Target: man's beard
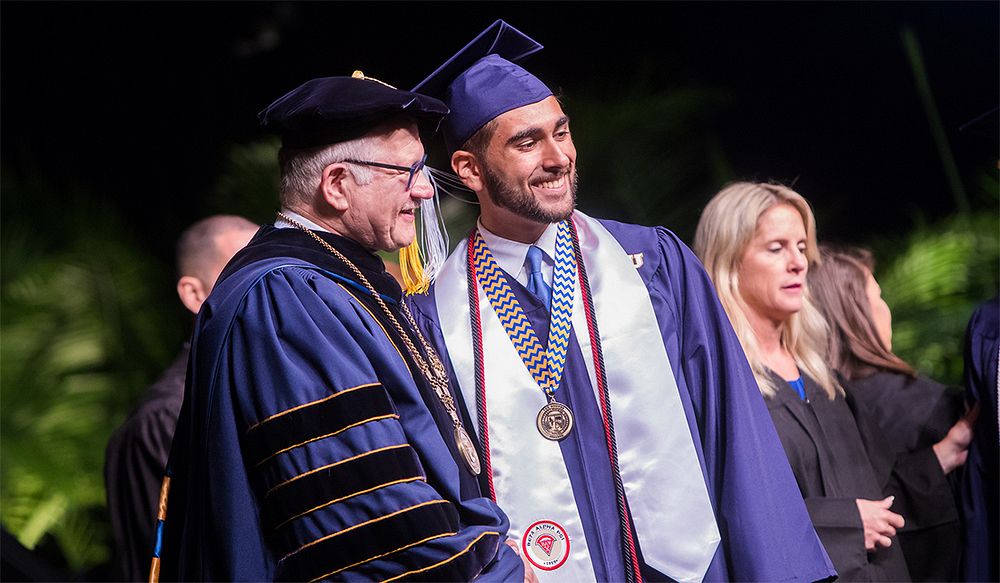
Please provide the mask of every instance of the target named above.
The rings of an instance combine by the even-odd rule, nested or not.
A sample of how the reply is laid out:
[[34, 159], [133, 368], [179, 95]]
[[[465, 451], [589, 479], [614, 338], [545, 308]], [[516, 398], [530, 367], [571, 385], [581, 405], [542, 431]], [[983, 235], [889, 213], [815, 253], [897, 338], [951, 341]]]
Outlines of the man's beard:
[[510, 211], [519, 216], [541, 224], [556, 223], [567, 219], [571, 216], [576, 204], [576, 193], [578, 181], [575, 165], [569, 177], [569, 193], [571, 197], [571, 203], [568, 208], [564, 210], [543, 208], [529, 191], [522, 190], [496, 174], [489, 168], [483, 168], [483, 179], [490, 198], [495, 205]]

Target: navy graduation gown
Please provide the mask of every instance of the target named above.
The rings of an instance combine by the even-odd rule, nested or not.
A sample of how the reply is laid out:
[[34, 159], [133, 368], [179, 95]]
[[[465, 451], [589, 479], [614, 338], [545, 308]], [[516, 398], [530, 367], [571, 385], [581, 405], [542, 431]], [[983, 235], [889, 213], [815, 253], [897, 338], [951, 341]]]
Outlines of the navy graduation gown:
[[974, 436], [965, 465], [962, 469], [961, 511], [965, 522], [965, 552], [963, 558], [963, 578], [968, 581], [1000, 581], [1000, 498], [1000, 470], [997, 465], [1000, 458], [1000, 438], [998, 434], [998, 393], [1000, 386], [998, 379], [998, 351], [1000, 347], [1000, 305], [996, 296], [977, 308], [970, 319], [965, 338], [965, 373], [966, 396], [970, 406], [978, 404], [980, 409], [974, 429]]
[[[493, 502], [481, 496], [476, 479], [460, 460], [448, 415], [411, 361], [398, 333], [354, 276], [341, 262], [302, 231], [264, 227], [230, 263], [197, 318], [184, 403], [170, 459], [171, 484], [161, 569], [165, 580], [384, 580], [396, 578], [454, 580], [521, 578], [521, 560], [504, 543], [508, 519]], [[400, 292], [379, 259], [345, 238], [319, 233], [361, 269], [398, 316]]]
[[[811, 523], [746, 358], [710, 281], [697, 259], [675, 235], [664, 229], [600, 221], [628, 254], [642, 253], [645, 261], [638, 271], [649, 294], [658, 321], [650, 323], [658, 328], [666, 347], [722, 539], [705, 577], [705, 581], [818, 581], [836, 575]], [[571, 334], [564, 375], [557, 399], [572, 406], [577, 426], [560, 445], [591, 552], [591, 558], [598, 580], [623, 580], [623, 570], [615, 496], [599, 412], [585, 362], [575, 336]], [[418, 324], [441, 355], [447, 354], [432, 287], [429, 295], [411, 297]], [[543, 342], [549, 315], [534, 296], [508, 274], [507, 280]], [[641, 564], [644, 579], [665, 580], [664, 576]], [[601, 269], [601, 265], [586, 265], [590, 273]], [[473, 349], [451, 346], [450, 351]], [[609, 387], [614, 408], [614, 387]], [[636, 541], [641, 556], [642, 539]]]

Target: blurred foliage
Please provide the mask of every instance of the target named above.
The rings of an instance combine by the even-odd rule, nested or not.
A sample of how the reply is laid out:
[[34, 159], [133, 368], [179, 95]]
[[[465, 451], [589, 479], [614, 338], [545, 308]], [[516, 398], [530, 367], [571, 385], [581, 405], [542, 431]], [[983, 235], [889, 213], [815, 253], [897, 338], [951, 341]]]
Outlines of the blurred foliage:
[[996, 295], [1000, 289], [1000, 215], [998, 211], [1000, 185], [995, 174], [984, 174], [978, 182], [977, 207], [984, 209], [970, 214], [955, 214], [928, 224], [920, 224], [902, 240], [886, 238], [871, 245], [881, 263], [876, 275], [893, 315], [893, 351], [937, 381], [961, 385], [964, 331], [971, 313], [978, 304]]
[[578, 156], [580, 179], [580, 207], [594, 215], [647, 225], [666, 225], [684, 239], [690, 241], [707, 196], [731, 179], [733, 174], [718, 142], [706, 128], [707, 122], [727, 103], [725, 94], [719, 90], [701, 87], [678, 88], [669, 92], [648, 93], [640, 84], [611, 97], [596, 97], [594, 92], [585, 92], [566, 100]]
[[223, 213], [240, 215], [258, 223], [271, 222], [279, 206], [278, 198], [279, 170], [276, 157], [280, 146], [280, 140], [274, 136], [245, 144], [237, 144], [230, 146], [226, 160], [208, 202], [209, 214]]
[[916, 91], [921, 100], [956, 209], [955, 214], [928, 222], [920, 216], [916, 227], [902, 242], [887, 238], [872, 246], [889, 263], [879, 276], [886, 300], [893, 312], [893, 351], [925, 374], [941, 382], [957, 385], [962, 384], [964, 334], [970, 315], [979, 303], [996, 295], [1000, 286], [1000, 212], [1000, 183], [995, 168], [980, 174], [975, 183], [971, 202], [961, 177], [936, 104], [917, 35], [911, 27], [903, 27], [900, 38], [916, 83]]
[[0, 256], [0, 337], [0, 440], [3, 448], [0, 467], [0, 520], [28, 549], [54, 541], [71, 571], [84, 572], [106, 562], [110, 551], [102, 471], [105, 443], [149, 382], [172, 357], [185, 327], [164, 306], [172, 290], [173, 271], [141, 253], [110, 205], [81, 194], [66, 203], [58, 214], [42, 214], [33, 203], [52, 196], [52, 186], [19, 182], [6, 175], [3, 179], [4, 212]]

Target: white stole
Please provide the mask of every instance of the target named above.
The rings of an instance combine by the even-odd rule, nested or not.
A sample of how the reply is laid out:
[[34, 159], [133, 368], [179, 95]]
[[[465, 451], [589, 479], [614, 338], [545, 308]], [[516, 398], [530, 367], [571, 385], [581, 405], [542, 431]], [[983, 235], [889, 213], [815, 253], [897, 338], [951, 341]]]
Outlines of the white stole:
[[[647, 290], [628, 254], [600, 223], [578, 211], [573, 214], [590, 283], [601, 338], [623, 482], [646, 564], [678, 581], [702, 581], [718, 546], [720, 535], [675, 380]], [[483, 339], [491, 457], [497, 501], [511, 519], [510, 537], [520, 539], [526, 527], [539, 520], [553, 520], [565, 527], [570, 539], [570, 559], [555, 571], [535, 570], [541, 582], [595, 580], [582, 524], [558, 443], [545, 440], [535, 428], [535, 415], [547, 401], [520, 358], [481, 287], [479, 297]], [[476, 394], [466, 268], [467, 241], [463, 241], [445, 263], [435, 283], [436, 304], [442, 331], [466, 404], [474, 409]], [[576, 284], [572, 322], [597, 399], [597, 386], [580, 286]], [[474, 410], [469, 416], [479, 425]], [[572, 430], [594, 430], [577, 426]]]

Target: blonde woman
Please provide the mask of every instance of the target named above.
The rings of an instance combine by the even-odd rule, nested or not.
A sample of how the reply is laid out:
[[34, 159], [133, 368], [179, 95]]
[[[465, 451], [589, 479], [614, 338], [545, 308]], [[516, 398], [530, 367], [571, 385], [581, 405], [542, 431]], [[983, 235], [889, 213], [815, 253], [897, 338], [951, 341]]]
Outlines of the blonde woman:
[[825, 359], [827, 325], [810, 300], [805, 278], [811, 263], [818, 260], [814, 218], [808, 202], [795, 191], [780, 185], [741, 182], [727, 186], [710, 201], [701, 215], [693, 248], [704, 264], [739, 337], [758, 382], [815, 527], [843, 581], [906, 581], [910, 577], [895, 535], [905, 522], [902, 516], [889, 509], [894, 499], [883, 495], [894, 463], [890, 452], [886, 454], [871, 423], [856, 415]]

